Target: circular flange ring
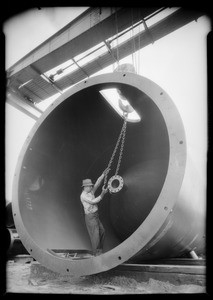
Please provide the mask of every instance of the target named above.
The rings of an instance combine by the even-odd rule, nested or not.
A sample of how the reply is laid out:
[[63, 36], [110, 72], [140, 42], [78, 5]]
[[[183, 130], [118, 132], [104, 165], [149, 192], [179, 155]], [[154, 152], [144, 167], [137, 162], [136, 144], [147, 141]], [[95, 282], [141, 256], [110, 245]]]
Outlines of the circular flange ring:
[[[23, 146], [16, 166], [13, 183], [12, 206], [13, 215], [16, 229], [24, 246], [36, 261], [41, 262], [44, 266], [53, 271], [64, 274], [73, 274], [76, 276], [89, 275], [107, 271], [128, 260], [147, 246], [154, 237], [158, 237], [160, 230], [165, 227], [169, 219], [170, 210], [179, 200], [178, 196], [183, 185], [183, 180], [185, 175], [187, 152], [187, 147], [185, 131], [181, 117], [170, 97], [162, 88], [152, 81], [144, 77], [128, 72], [116, 72], [114, 73], [104, 74], [92, 77], [87, 80], [81, 82], [65, 92], [51, 104], [37, 121], [32, 129]], [[53, 255], [44, 249], [42, 245], [38, 244], [25, 225], [25, 217], [22, 211], [22, 200], [19, 195], [19, 186], [25, 157], [39, 127], [43, 125], [50, 114], [69, 98], [72, 97], [82, 90], [92, 87], [99, 86], [105, 86], [106, 83], [116, 85], [122, 84], [135, 88], [148, 96], [153, 103], [159, 108], [167, 128], [169, 141], [169, 154], [168, 169], [162, 189], [153, 208], [139, 227], [124, 241], [112, 249], [98, 256], [87, 259], [77, 260], [71, 260]], [[166, 211], [163, 207], [167, 207]], [[144, 100], [141, 99], [140, 103]]]
[[108, 182], [108, 188], [110, 193], [116, 193], [120, 191], [123, 187], [124, 183], [124, 181], [122, 177], [118, 175], [115, 175], [111, 177]]

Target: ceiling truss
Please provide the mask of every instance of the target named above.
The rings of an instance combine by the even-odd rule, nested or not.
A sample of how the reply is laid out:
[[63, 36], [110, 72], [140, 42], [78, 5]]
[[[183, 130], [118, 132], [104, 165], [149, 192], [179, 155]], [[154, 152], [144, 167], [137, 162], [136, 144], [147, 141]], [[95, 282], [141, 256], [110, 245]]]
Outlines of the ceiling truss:
[[[7, 70], [8, 88], [8, 93], [18, 96], [14, 102], [16, 107], [18, 106], [18, 101], [24, 101], [26, 113], [32, 114], [27, 107], [27, 100], [30, 104], [30, 110], [32, 105], [40, 102], [57, 93], [62, 94], [65, 89], [90, 76], [108, 66], [115, 63], [134, 52], [152, 43], [192, 21], [197, 19], [202, 15], [202, 11], [190, 11], [180, 8], [171, 13], [167, 16], [148, 26], [148, 22], [169, 8], [155, 7], [149, 8], [90, 8], [73, 21], [63, 28], [49, 39], [40, 45]], [[54, 73], [48, 76], [47, 73], [54, 68], [66, 62], [71, 61], [70, 67], [75, 65], [75, 70], [55, 81], [56, 75], [62, 74], [69, 67], [59, 68]], [[138, 33], [118, 44], [118, 40], [128, 32], [133, 32], [137, 26], [143, 26], [144, 30], [139, 31]], [[83, 60], [87, 59], [94, 54], [94, 59], [89, 60], [86, 64], [82, 64]], [[87, 53], [79, 59], [75, 58], [86, 51]], [[101, 43], [102, 44], [89, 52], [88, 50]], [[98, 54], [101, 49], [106, 49], [101, 55]], [[9, 103], [12, 104], [12, 97], [10, 97]], [[116, 47], [112, 44], [117, 42]], [[23, 111], [23, 102], [21, 108]]]

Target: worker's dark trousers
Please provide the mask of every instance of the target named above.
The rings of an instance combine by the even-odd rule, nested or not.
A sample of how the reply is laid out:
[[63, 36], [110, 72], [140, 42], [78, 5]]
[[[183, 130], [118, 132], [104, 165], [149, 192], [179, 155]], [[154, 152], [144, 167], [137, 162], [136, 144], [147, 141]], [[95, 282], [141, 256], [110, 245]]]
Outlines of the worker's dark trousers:
[[98, 210], [97, 212], [88, 214], [85, 214], [85, 219], [86, 225], [90, 238], [92, 246], [93, 254], [96, 255], [102, 253], [104, 240], [105, 236], [105, 230], [102, 224], [99, 219], [99, 217]]

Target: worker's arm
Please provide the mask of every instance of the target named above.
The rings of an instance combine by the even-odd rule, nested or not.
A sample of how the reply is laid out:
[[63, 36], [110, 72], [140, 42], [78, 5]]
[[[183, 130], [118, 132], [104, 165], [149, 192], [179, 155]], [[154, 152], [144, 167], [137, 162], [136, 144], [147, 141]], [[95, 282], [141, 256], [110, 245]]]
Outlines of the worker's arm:
[[98, 178], [93, 187], [93, 191], [95, 194], [96, 189], [97, 190], [101, 183], [104, 178], [104, 177], [105, 176], [103, 172], [102, 175]]
[[93, 189], [94, 194], [96, 190], [97, 190], [101, 183], [104, 178], [110, 170], [109, 168], [106, 168], [101, 175], [97, 180], [94, 185], [93, 188]]
[[101, 201], [105, 194], [107, 193], [108, 189], [107, 187], [105, 190], [103, 186], [101, 194], [98, 197], [91, 199], [91, 196], [85, 193], [84, 192], [81, 196], [81, 201], [84, 201], [90, 204], [96, 204]]

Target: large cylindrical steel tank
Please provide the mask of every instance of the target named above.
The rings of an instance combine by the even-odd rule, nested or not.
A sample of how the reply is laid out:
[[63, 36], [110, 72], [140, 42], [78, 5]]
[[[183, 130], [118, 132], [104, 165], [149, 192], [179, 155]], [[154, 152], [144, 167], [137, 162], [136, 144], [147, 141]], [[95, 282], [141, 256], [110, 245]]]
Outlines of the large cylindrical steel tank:
[[[32, 256], [42, 264], [53, 271], [80, 276], [98, 273], [108, 270], [130, 259], [141, 260], [152, 260], [156, 258], [176, 257], [193, 250], [199, 254], [204, 252], [205, 228], [205, 187], [200, 183], [195, 169], [188, 153], [186, 135], [181, 117], [176, 107], [167, 93], [155, 83], [148, 79], [130, 72], [121, 71], [94, 77], [81, 82], [60, 96], [44, 113], [32, 129], [21, 151], [15, 173], [13, 187], [13, 215], [17, 231], [25, 247]], [[124, 181], [124, 187], [119, 193], [106, 195], [99, 205], [99, 214], [106, 231], [104, 253], [100, 256], [77, 260], [56, 256], [50, 250], [64, 251], [68, 249], [75, 252], [90, 251], [91, 246], [84, 220], [84, 216], [80, 200], [82, 179], [89, 178], [95, 181], [107, 165], [110, 158], [124, 120], [107, 102], [100, 93], [101, 89], [118, 88], [141, 117], [141, 122], [128, 122], [124, 150], [119, 173]], [[102, 191], [100, 187], [96, 195]]]

